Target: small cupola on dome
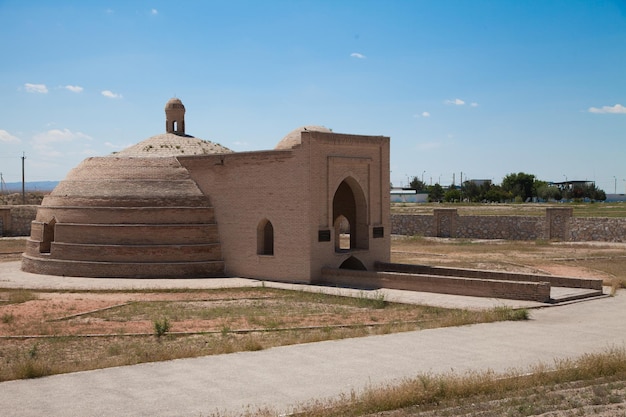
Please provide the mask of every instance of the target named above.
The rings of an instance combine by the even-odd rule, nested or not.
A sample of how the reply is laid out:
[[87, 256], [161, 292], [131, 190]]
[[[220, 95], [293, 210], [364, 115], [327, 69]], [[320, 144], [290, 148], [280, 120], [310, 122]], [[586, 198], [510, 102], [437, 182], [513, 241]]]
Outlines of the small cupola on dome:
[[185, 108], [183, 104], [180, 99], [176, 98], [172, 98], [167, 102], [165, 106], [166, 122], [166, 132], [179, 135], [185, 135], [185, 123], [184, 119], [185, 113]]

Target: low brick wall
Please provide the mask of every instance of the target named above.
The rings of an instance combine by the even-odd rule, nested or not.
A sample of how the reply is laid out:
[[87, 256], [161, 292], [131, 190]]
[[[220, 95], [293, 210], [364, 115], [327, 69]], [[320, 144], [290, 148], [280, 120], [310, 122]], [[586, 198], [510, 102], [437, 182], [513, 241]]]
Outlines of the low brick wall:
[[546, 282], [532, 282], [510, 281], [429, 275], [421, 275], [391, 272], [380, 272], [360, 271], [330, 268], [322, 268], [322, 278], [325, 283], [358, 288], [383, 288], [470, 296], [524, 300], [535, 301], [546, 303], [550, 302], [550, 284]]
[[596, 279], [574, 278], [570, 277], [529, 274], [507, 272], [456, 268], [438, 267], [420, 265], [376, 262], [375, 267], [376, 271], [396, 272], [414, 274], [422, 274], [442, 276], [448, 276], [506, 281], [535, 282], [546, 282], [555, 287], [561, 287], [591, 289], [602, 291], [602, 279]]

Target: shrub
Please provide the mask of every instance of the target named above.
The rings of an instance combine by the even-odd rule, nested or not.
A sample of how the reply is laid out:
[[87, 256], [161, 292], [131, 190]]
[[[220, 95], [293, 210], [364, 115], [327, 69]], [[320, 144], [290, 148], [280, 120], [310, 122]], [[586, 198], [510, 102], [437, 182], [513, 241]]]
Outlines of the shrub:
[[154, 329], [155, 336], [159, 338], [169, 332], [170, 328], [170, 323], [167, 317], [165, 317], [160, 319], [156, 319], [153, 321]]

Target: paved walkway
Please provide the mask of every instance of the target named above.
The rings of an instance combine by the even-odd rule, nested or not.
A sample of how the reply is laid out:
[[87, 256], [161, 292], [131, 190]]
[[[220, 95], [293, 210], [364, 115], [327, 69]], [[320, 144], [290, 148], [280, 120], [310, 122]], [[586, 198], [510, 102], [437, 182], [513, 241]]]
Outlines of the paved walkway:
[[[34, 380], [0, 382], [0, 415], [9, 416], [205, 416], [217, 411], [237, 413], [269, 405], [281, 412], [289, 412], [294, 405], [315, 399], [329, 398], [368, 386], [392, 382], [429, 372], [436, 373], [491, 369], [497, 372], [528, 367], [539, 362], [551, 364], [555, 358], [576, 357], [589, 352], [600, 352], [612, 347], [624, 347], [626, 343], [626, 321], [623, 316], [626, 306], [626, 293], [620, 292], [618, 296], [532, 310], [531, 320], [524, 322], [504, 322], [420, 331], [275, 348], [257, 352], [249, 352], [170, 361], [53, 376]], [[0, 273], [0, 287], [19, 285], [16, 281], [34, 276], [13, 271], [3, 263]]]

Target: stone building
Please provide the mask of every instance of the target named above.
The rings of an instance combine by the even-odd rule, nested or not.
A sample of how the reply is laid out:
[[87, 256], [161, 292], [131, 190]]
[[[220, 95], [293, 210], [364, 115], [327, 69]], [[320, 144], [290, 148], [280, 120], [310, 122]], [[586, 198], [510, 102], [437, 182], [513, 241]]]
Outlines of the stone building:
[[314, 282], [320, 279], [322, 267], [373, 270], [375, 261], [388, 262], [390, 256], [389, 137], [337, 134], [324, 127], [308, 126], [296, 129], [285, 136], [273, 150], [236, 153], [220, 145], [185, 134], [185, 106], [176, 97], [166, 103], [166, 133], [152, 137], [110, 156], [88, 158], [72, 170], [43, 202], [31, 227], [31, 233], [22, 263], [23, 271], [44, 274], [91, 277], [176, 278], [235, 276], [294, 282]]

